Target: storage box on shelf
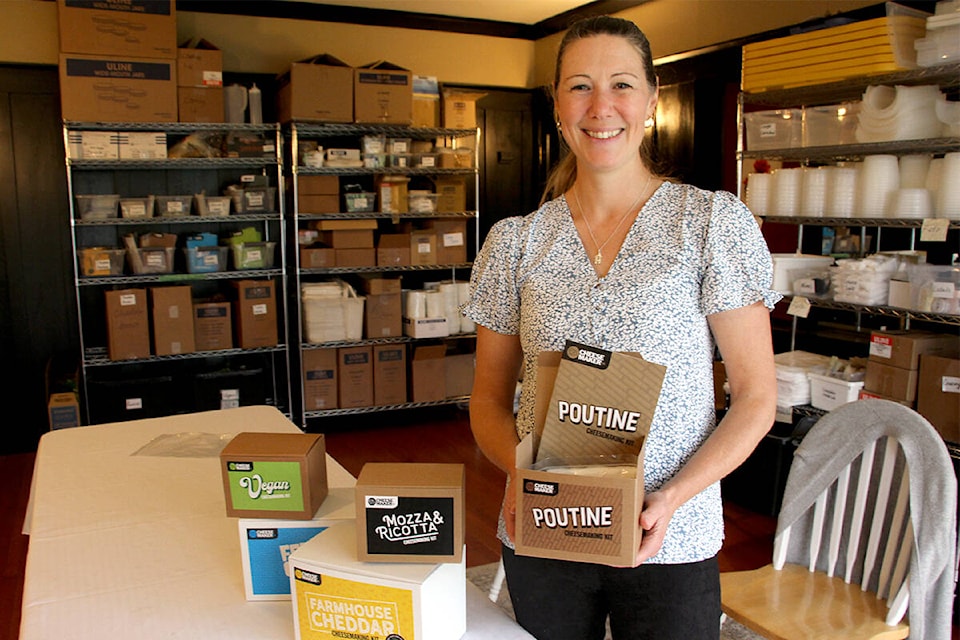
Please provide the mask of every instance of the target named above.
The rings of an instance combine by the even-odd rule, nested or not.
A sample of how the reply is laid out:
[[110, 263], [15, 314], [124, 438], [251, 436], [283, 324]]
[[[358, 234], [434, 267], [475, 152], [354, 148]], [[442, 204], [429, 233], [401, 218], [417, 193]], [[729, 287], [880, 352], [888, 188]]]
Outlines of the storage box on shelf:
[[[67, 123], [63, 137], [80, 143], [67, 145], [67, 166], [71, 205], [71, 236], [75, 254], [78, 328], [81, 346], [82, 397], [85, 422], [128, 419], [207, 408], [266, 402], [292, 412], [286, 332], [286, 266], [283, 258], [284, 234], [280, 127], [205, 123]], [[128, 141], [130, 150], [113, 154], [84, 153], [87, 133], [109, 133], [108, 140]], [[234, 129], [259, 142], [259, 154], [239, 157], [225, 144]], [[170, 385], [157, 384], [158, 394], [146, 394], [137, 385], [124, 385], [124, 378], [145, 380], [170, 379]], [[148, 322], [122, 323], [118, 314], [129, 307], [144, 310]], [[179, 388], [185, 379], [197, 379], [195, 388]], [[239, 207], [229, 189], [240, 185]], [[159, 390], [175, 387], [168, 395]], [[244, 242], [233, 242], [239, 233]]]
[[[291, 200], [298, 244], [295, 278], [301, 360], [304, 364], [301, 378], [302, 420], [345, 412], [370, 411], [416, 406], [423, 402], [413, 380], [419, 363], [415, 348], [422, 339], [446, 353], [447, 346], [436, 341], [467, 341], [475, 335], [473, 327], [461, 325], [460, 316], [448, 318], [446, 304], [431, 303], [432, 318], [425, 314], [428, 289], [445, 299], [452, 295], [453, 316], [458, 300], [454, 281], [466, 282], [476, 246], [478, 175], [475, 156], [476, 129], [446, 129], [384, 125], [316, 124], [296, 121], [289, 123]], [[358, 386], [339, 369], [335, 374], [327, 362], [336, 351], [342, 367], [350, 356], [354, 377], [367, 379], [359, 360], [371, 360], [372, 396], [360, 395]], [[410, 330], [409, 292], [424, 302], [423, 312], [412, 320], [421, 330]], [[444, 403], [457, 401], [442, 391], [427, 403]]]

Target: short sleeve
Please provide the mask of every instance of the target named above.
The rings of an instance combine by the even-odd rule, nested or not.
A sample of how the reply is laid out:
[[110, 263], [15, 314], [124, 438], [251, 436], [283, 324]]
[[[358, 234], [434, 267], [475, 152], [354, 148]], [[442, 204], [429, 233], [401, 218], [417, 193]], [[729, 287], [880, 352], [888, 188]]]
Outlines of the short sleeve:
[[704, 268], [701, 289], [701, 306], [705, 315], [747, 306], [761, 300], [769, 310], [783, 297], [771, 288], [773, 272], [770, 253], [757, 221], [747, 207], [731, 193], [723, 191], [714, 193], [704, 255]]
[[461, 306], [461, 312], [476, 323], [501, 334], [519, 335], [520, 299], [517, 277], [521, 250], [520, 236], [523, 222], [522, 217], [510, 217], [497, 222], [490, 230], [472, 268], [469, 300]]

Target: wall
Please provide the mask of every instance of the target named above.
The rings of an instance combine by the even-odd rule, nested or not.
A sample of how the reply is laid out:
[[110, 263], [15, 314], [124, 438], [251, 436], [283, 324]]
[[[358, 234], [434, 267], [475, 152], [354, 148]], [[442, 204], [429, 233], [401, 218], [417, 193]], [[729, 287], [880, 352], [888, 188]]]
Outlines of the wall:
[[[281, 73], [290, 62], [319, 53], [330, 53], [355, 66], [385, 58], [421, 74], [435, 76], [443, 82], [521, 88], [549, 84], [559, 35], [536, 41], [369, 26], [183, 12], [178, 15], [178, 30], [181, 41], [191, 37], [204, 37], [223, 48], [225, 71], [260, 73]], [[637, 22], [649, 37], [655, 58], [661, 58], [828, 15], [878, 3], [874, 0], [677, 0], [654, 0], [617, 14]], [[0, 63], [57, 64], [56, 2], [36, 0], [1, 0], [0, 23], [6, 25], [4, 37], [0, 39]]]

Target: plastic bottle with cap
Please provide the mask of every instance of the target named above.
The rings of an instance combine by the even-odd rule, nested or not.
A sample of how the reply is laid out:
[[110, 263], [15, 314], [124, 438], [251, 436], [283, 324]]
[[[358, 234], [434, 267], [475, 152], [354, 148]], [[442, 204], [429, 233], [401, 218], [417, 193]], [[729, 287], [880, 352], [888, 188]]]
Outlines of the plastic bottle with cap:
[[254, 82], [248, 92], [248, 100], [249, 122], [252, 124], [262, 124], [262, 92]]

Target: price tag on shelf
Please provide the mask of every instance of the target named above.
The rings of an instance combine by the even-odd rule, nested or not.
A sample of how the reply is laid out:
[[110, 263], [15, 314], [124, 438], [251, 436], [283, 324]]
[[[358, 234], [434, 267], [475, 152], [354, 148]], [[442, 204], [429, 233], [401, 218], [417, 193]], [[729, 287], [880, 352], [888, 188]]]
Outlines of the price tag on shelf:
[[803, 318], [807, 318], [811, 307], [809, 300], [805, 297], [801, 296], [795, 296], [792, 300], [787, 310], [787, 314]]
[[947, 232], [949, 228], [949, 219], [925, 219], [922, 224], [920, 241], [925, 242], [945, 242], [947, 238]]

